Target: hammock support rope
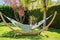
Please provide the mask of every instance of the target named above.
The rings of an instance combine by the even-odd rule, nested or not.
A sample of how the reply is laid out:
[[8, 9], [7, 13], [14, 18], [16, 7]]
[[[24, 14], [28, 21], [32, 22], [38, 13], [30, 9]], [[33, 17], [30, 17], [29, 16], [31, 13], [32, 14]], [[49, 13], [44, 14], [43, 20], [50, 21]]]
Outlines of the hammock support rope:
[[16, 33], [22, 35], [37, 35], [41, 33], [41, 32], [45, 30], [51, 25], [55, 18], [57, 14], [57, 12], [56, 10], [52, 19], [46, 27], [36, 32], [19, 32], [11, 27], [5, 20], [1, 12], [0, 11], [0, 15], [5, 25], [6, 23], [7, 26], [8, 27]]

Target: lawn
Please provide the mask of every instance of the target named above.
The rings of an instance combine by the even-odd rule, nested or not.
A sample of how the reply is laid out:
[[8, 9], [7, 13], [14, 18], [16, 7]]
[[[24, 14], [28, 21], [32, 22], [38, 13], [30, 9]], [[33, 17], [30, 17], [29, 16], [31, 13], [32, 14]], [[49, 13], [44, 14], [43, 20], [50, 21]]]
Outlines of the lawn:
[[[49, 30], [47, 31], [42, 32], [40, 35], [30, 36], [18, 35], [15, 36], [17, 37], [14, 37], [15, 33], [4, 24], [2, 23], [0, 23], [0, 40], [60, 40], [60, 29], [49, 28]], [[12, 28], [18, 29], [18, 27], [14, 27]], [[13, 26], [12, 24], [11, 26]]]

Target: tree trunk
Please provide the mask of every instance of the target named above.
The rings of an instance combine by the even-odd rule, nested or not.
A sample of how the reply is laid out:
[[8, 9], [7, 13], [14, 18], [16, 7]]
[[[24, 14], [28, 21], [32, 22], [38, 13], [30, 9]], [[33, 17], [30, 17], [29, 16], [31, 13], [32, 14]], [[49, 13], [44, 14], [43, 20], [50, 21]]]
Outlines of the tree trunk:
[[45, 19], [45, 22], [43, 24], [43, 28], [46, 27], [46, 0], [43, 0], [44, 6], [44, 10], [43, 19]]

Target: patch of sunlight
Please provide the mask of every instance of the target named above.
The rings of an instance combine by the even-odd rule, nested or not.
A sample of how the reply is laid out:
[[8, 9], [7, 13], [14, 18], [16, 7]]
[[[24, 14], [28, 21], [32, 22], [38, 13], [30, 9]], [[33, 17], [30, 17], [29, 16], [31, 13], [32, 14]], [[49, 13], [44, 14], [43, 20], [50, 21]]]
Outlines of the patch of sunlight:
[[60, 34], [56, 32], [45, 31], [41, 33], [41, 35], [45, 36], [41, 38], [44, 40], [58, 40], [56, 39], [60, 40]]
[[[52, 29], [48, 28], [51, 30], [47, 31], [44, 31], [39, 34], [41, 35], [33, 36], [27, 36], [21, 35], [23, 36], [17, 35], [15, 39], [14, 36], [15, 35], [11, 29], [10, 29], [5, 25], [0, 23], [0, 40], [60, 40], [60, 31], [57, 29]], [[20, 28], [16, 27], [11, 27], [17, 30], [18, 29], [22, 30]], [[35, 32], [36, 30], [40, 30], [38, 28], [31, 31]], [[12, 36], [11, 37], [11, 35], [12, 35]]]

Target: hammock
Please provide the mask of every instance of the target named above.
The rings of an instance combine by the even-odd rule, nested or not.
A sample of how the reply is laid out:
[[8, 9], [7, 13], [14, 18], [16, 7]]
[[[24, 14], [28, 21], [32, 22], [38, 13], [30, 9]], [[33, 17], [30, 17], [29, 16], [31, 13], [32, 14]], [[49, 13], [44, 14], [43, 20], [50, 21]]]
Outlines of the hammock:
[[[15, 20], [6, 16], [5, 14], [4, 17], [5, 17], [14, 24], [14, 25], [20, 27], [18, 28], [22, 28], [22, 30], [26, 32], [30, 32], [31, 29], [34, 29], [38, 27], [46, 21], [44, 20], [39, 21], [37, 25], [31, 25], [23, 24], [19, 22], [18, 22]], [[53, 15], [51, 15], [47, 18], [45, 19], [47, 20]]]

